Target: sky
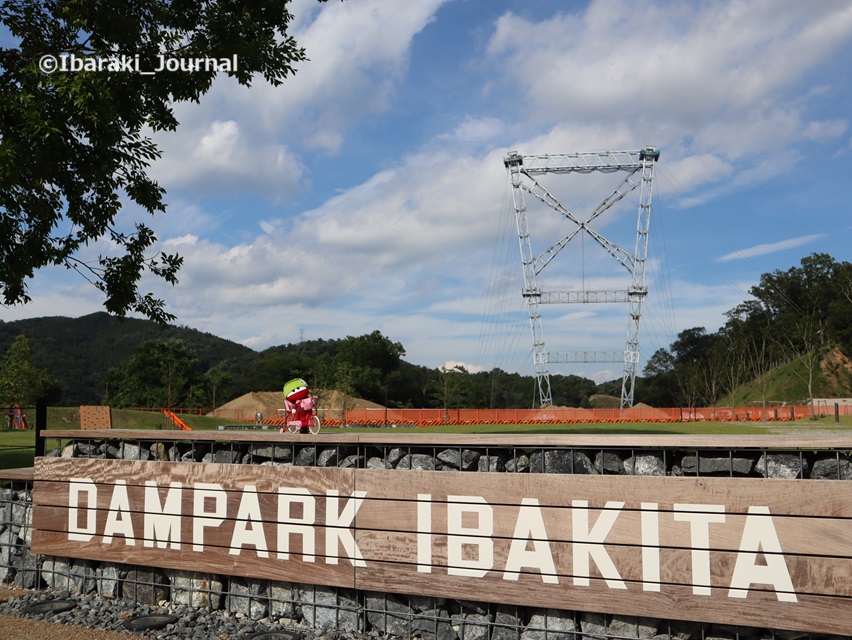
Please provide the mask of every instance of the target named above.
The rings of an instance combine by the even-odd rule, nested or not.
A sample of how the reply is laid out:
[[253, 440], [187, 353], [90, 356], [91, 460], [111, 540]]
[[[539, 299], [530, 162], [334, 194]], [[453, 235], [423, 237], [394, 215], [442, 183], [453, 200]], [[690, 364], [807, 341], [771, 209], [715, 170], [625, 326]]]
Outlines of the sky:
[[[198, 104], [177, 104], [178, 131], [154, 135], [163, 155], [149, 170], [166, 190], [167, 212], [151, 217], [129, 202], [118, 220], [123, 226], [143, 216], [159, 237], [158, 249], [185, 257], [177, 287], [146, 277], [141, 288], [165, 299], [176, 323], [260, 349], [312, 339], [338, 339], [377, 331], [405, 348], [404, 361], [432, 368], [461, 364], [471, 371], [500, 369], [533, 376], [531, 337], [510, 180], [502, 160], [509, 151], [531, 155], [659, 148], [653, 187], [646, 281], [649, 291], [640, 324], [640, 365], [689, 327], [716, 331], [764, 273], [790, 269], [815, 251], [850, 261], [852, 174], [852, 3], [831, 0], [681, 1], [419, 0], [415, 2], [294, 0], [292, 33], [310, 58], [278, 88], [257, 79], [249, 89], [221, 76]], [[542, 306], [542, 329], [547, 351], [624, 350], [628, 324], [626, 304]], [[543, 290], [626, 289], [631, 276], [588, 236], [569, 243], [539, 276]], [[30, 305], [0, 308], [5, 321], [44, 316], [83, 316], [103, 309], [100, 293], [70, 271], [41, 269], [29, 284]], [[544, 176], [541, 184], [582, 220], [617, 187], [624, 175], [596, 174]], [[633, 253], [639, 198], [635, 190], [594, 222], [594, 230]], [[563, 216], [525, 197], [533, 253], [540, 253], [574, 228]], [[551, 373], [574, 373], [599, 382], [622, 377], [621, 364], [550, 365]], [[111, 248], [103, 241], [87, 248], [88, 255], [108, 254]]]

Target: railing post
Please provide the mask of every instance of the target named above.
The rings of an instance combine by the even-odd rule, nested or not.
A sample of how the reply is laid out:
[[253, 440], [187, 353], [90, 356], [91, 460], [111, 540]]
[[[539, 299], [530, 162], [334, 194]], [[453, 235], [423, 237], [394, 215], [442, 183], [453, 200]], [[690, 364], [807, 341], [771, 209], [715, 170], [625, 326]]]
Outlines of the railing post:
[[46, 430], [47, 416], [47, 403], [45, 399], [37, 399], [36, 404], [35, 429], [35, 457], [44, 457], [45, 453], [45, 443], [41, 433]]

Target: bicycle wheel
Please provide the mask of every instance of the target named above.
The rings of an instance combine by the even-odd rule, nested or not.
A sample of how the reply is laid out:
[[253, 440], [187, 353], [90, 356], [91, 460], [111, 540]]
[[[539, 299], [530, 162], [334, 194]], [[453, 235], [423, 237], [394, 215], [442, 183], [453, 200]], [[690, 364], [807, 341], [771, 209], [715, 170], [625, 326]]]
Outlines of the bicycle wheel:
[[287, 433], [297, 433], [300, 431], [300, 427], [297, 421], [290, 421], [288, 418], [286, 429]]
[[309, 426], [309, 430], [311, 434], [315, 434], [320, 431], [321, 423], [319, 417], [315, 414], [311, 419]]

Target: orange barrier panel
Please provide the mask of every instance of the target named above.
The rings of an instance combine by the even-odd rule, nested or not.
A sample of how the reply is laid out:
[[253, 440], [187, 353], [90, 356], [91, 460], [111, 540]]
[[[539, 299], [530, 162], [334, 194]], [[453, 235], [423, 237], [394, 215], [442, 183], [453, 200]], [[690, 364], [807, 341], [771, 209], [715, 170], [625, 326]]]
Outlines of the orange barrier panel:
[[25, 416], [23, 412], [16, 402], [13, 407], [10, 408], [9, 421], [11, 428], [15, 430], [27, 430], [28, 428]]

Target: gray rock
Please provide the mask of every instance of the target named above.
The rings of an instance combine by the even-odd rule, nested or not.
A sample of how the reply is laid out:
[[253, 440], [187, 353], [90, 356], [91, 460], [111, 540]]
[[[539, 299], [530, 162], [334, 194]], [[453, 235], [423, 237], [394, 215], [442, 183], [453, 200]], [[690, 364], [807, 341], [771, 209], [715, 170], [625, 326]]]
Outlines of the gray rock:
[[457, 633], [460, 640], [489, 640], [490, 625], [491, 621], [488, 615], [480, 613], [466, 613], [452, 616], [451, 620], [454, 628], [458, 629]]
[[168, 449], [165, 443], [161, 442], [156, 442], [151, 445], [149, 449], [151, 454], [152, 458], [159, 461], [169, 461], [169, 454]]
[[215, 445], [211, 453], [205, 455], [202, 460], [204, 462], [210, 462], [224, 464], [237, 464], [243, 455], [239, 447], [223, 446]]
[[610, 452], [597, 452], [594, 463], [594, 467], [599, 474], [603, 474], [616, 475], [625, 473], [624, 463], [621, 457], [617, 454]]
[[27, 589], [37, 588], [39, 586], [39, 572], [42, 561], [40, 556], [31, 553], [28, 548], [23, 550], [20, 554], [15, 556], [13, 561], [15, 570], [14, 581], [15, 586], [21, 587]]
[[607, 633], [606, 618], [604, 614], [598, 613], [582, 613], [580, 616], [580, 625], [583, 635], [583, 640], [593, 639], [596, 640], [605, 640]]
[[317, 454], [316, 447], [304, 447], [299, 449], [294, 458], [293, 463], [296, 466], [315, 466], [317, 458]]
[[804, 477], [807, 473], [809, 464], [806, 459], [800, 457], [796, 454], [768, 454], [764, 453], [755, 466], [755, 471], [764, 477], [773, 478], [791, 479], [795, 478]]
[[325, 629], [335, 629], [339, 631], [361, 631], [361, 608], [356, 599], [342, 590], [337, 594], [332, 588], [317, 586], [306, 586], [300, 590], [301, 607], [305, 623], [314, 628]]
[[108, 446], [107, 453], [107, 457], [125, 460], [148, 460], [152, 459], [152, 455], [149, 450], [133, 443], [127, 442], [122, 442], [116, 447]]
[[690, 455], [683, 458], [681, 462], [681, 467], [683, 475], [736, 475], [742, 476], [749, 475], [755, 463], [752, 459], [737, 456], [731, 457], [712, 456], [704, 455], [698, 456]]
[[538, 451], [530, 455], [530, 470], [534, 473], [579, 474], [598, 474], [597, 470], [589, 457], [581, 451], [573, 450], [549, 450], [544, 452]]
[[689, 621], [673, 621], [669, 623], [669, 632], [672, 638], [679, 640], [696, 640], [702, 638], [703, 634], [703, 626], [701, 623]]
[[506, 465], [505, 461], [501, 456], [491, 455], [481, 455], [477, 464], [477, 470], [480, 472], [502, 472], [506, 471]]
[[128, 570], [122, 581], [120, 588], [120, 597], [126, 600], [140, 604], [147, 604], [154, 605], [168, 598], [170, 593], [170, 584], [166, 575], [161, 570], [137, 569]]
[[647, 618], [628, 617], [620, 616], [612, 616], [608, 630], [608, 635], [618, 637], [635, 638], [641, 640], [650, 640], [658, 635], [659, 627], [659, 620]]
[[498, 605], [494, 615], [492, 630], [491, 640], [520, 640], [520, 631], [523, 626], [523, 622], [518, 615], [518, 608], [510, 605]]
[[385, 455], [385, 459], [387, 463], [393, 468], [397, 466], [398, 462], [407, 454], [407, 450], [399, 447], [394, 447], [389, 449]]
[[341, 468], [363, 468], [365, 464], [364, 456], [359, 454], [350, 454], [345, 457], [341, 461], [338, 466]]
[[292, 448], [288, 445], [280, 444], [282, 445], [268, 444], [253, 444], [248, 447], [248, 455], [254, 458], [260, 458], [282, 462], [290, 462], [293, 458]]
[[222, 595], [224, 591], [222, 580], [218, 576], [180, 570], [170, 570], [166, 572], [169, 576], [172, 585], [171, 598], [174, 603], [180, 605], [187, 605], [194, 608], [207, 609], [219, 609], [222, 604]]
[[199, 462], [205, 459], [212, 451], [211, 445], [208, 443], [196, 443], [194, 442], [188, 445], [186, 450], [180, 457], [180, 461], [185, 462]]
[[448, 448], [438, 453], [437, 458], [446, 465], [454, 469], [467, 471], [476, 468], [479, 459], [481, 455], [480, 452], [467, 449]]
[[522, 454], [506, 462], [506, 470], [511, 473], [518, 472], [522, 473], [527, 472], [530, 468], [530, 461], [528, 455]]
[[392, 469], [393, 465], [389, 462], [383, 458], [377, 456], [373, 456], [368, 459], [366, 463], [366, 468], [371, 469]]
[[70, 591], [73, 593], [86, 594], [96, 592], [98, 584], [96, 566], [95, 561], [83, 560], [73, 560], [70, 572], [71, 584]]
[[336, 448], [328, 448], [322, 450], [317, 457], [316, 467], [337, 467], [339, 462], [338, 451]]
[[537, 610], [531, 615], [529, 623], [521, 634], [521, 640], [575, 640], [577, 628], [573, 615], [569, 612], [550, 609], [545, 610]]
[[229, 581], [226, 609], [233, 613], [244, 616], [251, 620], [258, 620], [266, 617], [269, 612], [269, 599], [267, 585], [262, 581], [233, 577]]
[[42, 578], [49, 588], [56, 590], [65, 590], [70, 592], [72, 585], [70, 574], [71, 567], [69, 559], [50, 556], [46, 556], [42, 564]]
[[15, 573], [13, 566], [14, 558], [21, 553], [20, 546], [21, 542], [17, 535], [12, 528], [6, 528], [0, 535], [0, 582], [11, 582]]
[[459, 637], [452, 625], [448, 612], [444, 609], [433, 609], [422, 612], [415, 617], [411, 625], [413, 634], [418, 636], [424, 640], [455, 640]]
[[811, 470], [810, 479], [848, 480], [852, 479], [852, 462], [848, 459], [844, 457], [837, 457], [833, 456], [830, 458], [824, 458], [815, 461]]
[[269, 588], [270, 615], [279, 618], [286, 618], [292, 620], [296, 619], [297, 601], [300, 592], [293, 583], [285, 582], [272, 582]]
[[660, 456], [652, 454], [639, 454], [627, 458], [624, 462], [624, 472], [629, 475], [658, 476], [666, 476], [666, 469], [664, 461]]
[[76, 442], [76, 457], [94, 458], [103, 456], [103, 452], [99, 443], [88, 441]]
[[423, 454], [407, 454], [397, 462], [396, 469], [405, 470], [436, 470], [435, 459], [431, 456]]
[[367, 613], [367, 619], [371, 629], [380, 631], [383, 635], [389, 635], [401, 638], [409, 637], [411, 633], [410, 625], [413, 618], [413, 614], [406, 605], [390, 594], [373, 593], [367, 595], [365, 600]]
[[96, 573], [97, 591], [98, 595], [114, 598], [119, 596], [119, 586], [120, 570], [119, 565], [113, 563], [103, 562], [96, 567]]

